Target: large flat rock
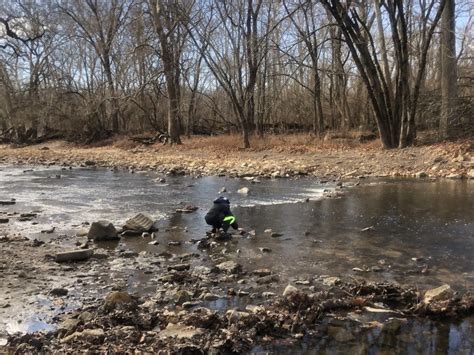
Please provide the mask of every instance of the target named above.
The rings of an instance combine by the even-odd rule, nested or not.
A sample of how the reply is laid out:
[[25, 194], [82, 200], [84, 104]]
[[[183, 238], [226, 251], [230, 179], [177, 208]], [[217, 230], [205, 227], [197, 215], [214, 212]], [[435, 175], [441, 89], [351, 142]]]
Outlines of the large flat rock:
[[159, 338], [167, 338], [169, 337], [181, 339], [189, 339], [195, 336], [203, 333], [202, 329], [191, 326], [187, 326], [182, 324], [169, 323], [166, 328], [159, 333]]
[[137, 215], [130, 219], [126, 221], [125, 225], [123, 226], [123, 230], [126, 231], [130, 230], [139, 233], [148, 232], [152, 231], [154, 222], [148, 215], [142, 213], [138, 213]]
[[91, 249], [83, 249], [79, 250], [75, 250], [67, 251], [56, 254], [55, 261], [58, 262], [71, 262], [87, 260], [88, 259], [93, 255], [94, 251]]
[[425, 304], [429, 304], [433, 302], [434, 301], [438, 301], [445, 300], [453, 295], [453, 291], [449, 285], [445, 284], [437, 288], [426, 291], [424, 295], [423, 301]]

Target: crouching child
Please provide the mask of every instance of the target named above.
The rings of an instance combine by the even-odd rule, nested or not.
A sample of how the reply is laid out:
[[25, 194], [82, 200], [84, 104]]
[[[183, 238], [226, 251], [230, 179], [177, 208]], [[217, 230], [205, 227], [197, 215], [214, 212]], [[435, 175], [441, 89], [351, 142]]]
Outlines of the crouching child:
[[229, 228], [238, 229], [238, 225], [235, 217], [232, 213], [230, 209], [230, 202], [228, 198], [222, 196], [213, 201], [213, 205], [206, 215], [205, 218], [207, 224], [212, 226], [212, 232], [216, 237], [220, 237], [220, 228], [223, 232], [226, 235]]

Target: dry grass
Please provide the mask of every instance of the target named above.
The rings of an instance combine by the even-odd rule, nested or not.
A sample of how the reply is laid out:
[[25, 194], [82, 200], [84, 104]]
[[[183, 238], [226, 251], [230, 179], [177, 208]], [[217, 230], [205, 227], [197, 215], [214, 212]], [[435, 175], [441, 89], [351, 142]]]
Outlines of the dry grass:
[[[366, 143], [359, 143], [356, 139], [351, 137], [343, 138], [338, 138], [327, 141], [311, 134], [302, 133], [300, 134], [272, 135], [265, 135], [263, 139], [257, 136], [252, 136], [250, 140], [251, 148], [247, 149], [248, 152], [271, 151], [282, 153], [310, 153], [323, 150], [338, 151], [347, 150], [362, 147], [365, 149], [379, 149], [382, 145], [377, 141]], [[180, 150], [184, 151], [189, 150], [214, 151], [216, 152], [243, 151], [243, 141], [241, 135], [235, 134], [226, 134], [228, 135], [210, 136], [194, 136], [189, 139], [182, 137], [183, 146], [164, 146], [159, 143], [155, 144], [154, 148], [161, 151], [172, 150]]]
[[[309, 133], [287, 134], [269, 134], [261, 138], [255, 135], [250, 138], [251, 148], [244, 150], [242, 136], [238, 134], [224, 134], [216, 136], [194, 136], [190, 138], [182, 137], [182, 145], [164, 145], [157, 143], [149, 147], [156, 151], [166, 153], [195, 151], [203, 153], [243, 152], [260, 152], [265, 151], [277, 153], [300, 154], [308, 154], [322, 152], [337, 152], [354, 150], [364, 152], [378, 151], [382, 150], [382, 145], [379, 139], [367, 142], [360, 143], [358, 139], [361, 131], [351, 131], [349, 132], [329, 132], [329, 139], [324, 139]], [[129, 136], [121, 135], [87, 146], [76, 145], [82, 148], [110, 147], [128, 151], [138, 148], [145, 148], [142, 144], [132, 141]], [[471, 146], [467, 143], [473, 141], [469, 139], [461, 139], [451, 142], [437, 142], [433, 141], [431, 132], [423, 132], [417, 137], [418, 146], [438, 146], [439, 144], [461, 146], [467, 146], [466, 152]]]
[[115, 138], [112, 145], [116, 148], [124, 150], [131, 150], [141, 146], [143, 145], [139, 143], [131, 140], [128, 136], [120, 136]]

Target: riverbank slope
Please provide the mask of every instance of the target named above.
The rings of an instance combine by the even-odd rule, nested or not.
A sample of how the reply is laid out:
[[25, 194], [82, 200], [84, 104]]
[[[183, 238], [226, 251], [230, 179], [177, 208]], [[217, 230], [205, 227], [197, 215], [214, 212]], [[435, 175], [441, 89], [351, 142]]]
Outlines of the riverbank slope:
[[244, 150], [240, 148], [240, 136], [196, 137], [184, 140], [184, 145], [174, 146], [157, 144], [151, 145], [144, 145], [133, 142], [126, 136], [107, 141], [95, 146], [83, 146], [63, 141], [55, 141], [19, 148], [0, 144], [0, 163], [6, 165], [17, 164], [34, 165], [38, 164], [65, 165], [94, 165], [115, 168], [127, 168], [135, 170], [154, 170], [176, 174], [245, 176], [280, 177], [288, 177], [296, 175], [308, 175], [320, 178], [349, 178], [365, 176], [380, 177], [392, 176], [421, 177], [449, 177], [453, 178], [474, 177], [474, 165], [472, 159], [472, 154], [474, 147], [472, 140], [461, 140], [453, 142], [445, 142], [393, 150], [383, 150], [379, 142], [360, 143], [353, 139], [335, 139], [326, 141], [302, 134], [301, 135], [269, 136], [262, 140], [254, 139], [251, 149]]

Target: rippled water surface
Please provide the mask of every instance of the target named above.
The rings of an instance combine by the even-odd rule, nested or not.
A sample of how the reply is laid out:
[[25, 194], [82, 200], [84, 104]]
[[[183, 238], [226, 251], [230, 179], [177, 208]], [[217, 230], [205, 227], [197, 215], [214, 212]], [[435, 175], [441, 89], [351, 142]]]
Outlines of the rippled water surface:
[[[378, 272], [365, 273], [364, 276], [427, 286], [449, 283], [472, 290], [474, 281], [474, 181], [442, 181], [437, 182], [409, 181], [379, 181], [353, 188], [346, 196], [336, 199], [321, 199], [324, 189], [332, 189], [335, 184], [321, 184], [317, 181], [308, 179], [293, 180], [264, 180], [256, 184], [240, 179], [210, 177], [194, 179], [187, 177], [166, 177], [166, 183], [159, 183], [153, 173], [137, 174], [121, 173], [102, 170], [35, 168], [31, 171], [25, 168], [3, 168], [0, 172], [0, 199], [16, 198], [17, 205], [3, 206], [4, 210], [24, 212], [34, 210], [42, 210], [36, 226], [26, 222], [15, 222], [17, 228], [37, 237], [45, 237], [38, 232], [51, 226], [57, 226], [56, 235], [69, 232], [82, 222], [105, 219], [119, 225], [138, 212], [145, 212], [159, 220], [163, 230], [172, 229], [159, 235], [164, 241], [173, 240], [187, 241], [203, 237], [208, 228], [203, 217], [221, 188], [225, 187], [240, 225], [248, 230], [256, 229], [256, 238], [240, 241], [238, 258], [244, 263], [274, 268], [288, 277], [318, 274], [358, 274], [353, 268], [368, 270], [374, 267]], [[152, 246], [139, 238], [125, 240], [129, 247], [137, 251], [147, 250], [159, 251], [168, 245]], [[191, 203], [201, 208], [192, 214], [178, 214], [173, 212], [182, 203]], [[269, 228], [284, 235], [280, 238], [269, 238], [264, 230]], [[236, 193], [237, 189], [247, 186], [250, 190], [249, 196]], [[272, 254], [261, 256], [260, 247], [272, 248]], [[185, 249], [195, 250], [194, 245], [184, 245]], [[372, 227], [364, 232], [360, 230]]]

